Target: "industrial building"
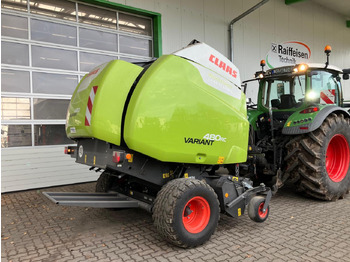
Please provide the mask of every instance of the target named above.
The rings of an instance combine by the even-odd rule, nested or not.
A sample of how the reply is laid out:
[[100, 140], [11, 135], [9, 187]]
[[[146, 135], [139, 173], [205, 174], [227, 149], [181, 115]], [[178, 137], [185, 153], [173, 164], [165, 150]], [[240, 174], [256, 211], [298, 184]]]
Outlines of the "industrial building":
[[[74, 143], [65, 136], [65, 121], [67, 109], [73, 91], [84, 75], [100, 64], [115, 59], [120, 59], [132, 62], [148, 61], [161, 55], [171, 53], [184, 47], [193, 39], [206, 43], [228, 57], [239, 68], [242, 80], [251, 79], [259, 68], [259, 60], [266, 59], [272, 67], [275, 63], [292, 61], [296, 56], [309, 62], [324, 63], [326, 59], [323, 50], [326, 45], [332, 45], [330, 63], [340, 68], [350, 68], [350, 5], [345, 1], [310, 0], [306, 1], [290, 0], [272, 0], [268, 1], [246, 0], [119, 0], [114, 1], [94, 0], [71, 1], [65, 0], [1, 0], [1, 7], [1, 188], [1, 192], [7, 192], [97, 180], [99, 174], [88, 170], [87, 166], [75, 164], [73, 159], [63, 153], [64, 146]], [[345, 98], [350, 100], [350, 82], [344, 82]]]

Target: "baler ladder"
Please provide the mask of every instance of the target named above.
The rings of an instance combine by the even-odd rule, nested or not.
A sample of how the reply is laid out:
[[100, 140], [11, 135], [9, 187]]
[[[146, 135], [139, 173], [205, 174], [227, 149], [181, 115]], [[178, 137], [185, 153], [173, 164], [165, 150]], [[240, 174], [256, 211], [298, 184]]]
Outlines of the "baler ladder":
[[151, 208], [149, 204], [136, 200], [118, 193], [92, 193], [70, 192], [43, 192], [44, 195], [56, 204], [66, 206], [94, 207], [95, 208], [142, 208], [150, 212]]

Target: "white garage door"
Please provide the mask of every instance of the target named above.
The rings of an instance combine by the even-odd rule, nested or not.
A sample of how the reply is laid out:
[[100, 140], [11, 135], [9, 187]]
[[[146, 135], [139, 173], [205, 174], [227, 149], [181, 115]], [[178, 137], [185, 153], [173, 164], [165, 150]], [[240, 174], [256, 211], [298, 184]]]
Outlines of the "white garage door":
[[[1, 0], [2, 9], [1, 24], [2, 29], [1, 72], [1, 108], [2, 192], [77, 182], [96, 179], [96, 174], [84, 172], [62, 154], [62, 145], [73, 143], [65, 136], [65, 117], [70, 98], [80, 79], [95, 66], [113, 59], [121, 59], [129, 61], [147, 61], [153, 57], [152, 19], [112, 9], [108, 9], [77, 2], [60, 0]], [[64, 167], [64, 172], [60, 173]]]

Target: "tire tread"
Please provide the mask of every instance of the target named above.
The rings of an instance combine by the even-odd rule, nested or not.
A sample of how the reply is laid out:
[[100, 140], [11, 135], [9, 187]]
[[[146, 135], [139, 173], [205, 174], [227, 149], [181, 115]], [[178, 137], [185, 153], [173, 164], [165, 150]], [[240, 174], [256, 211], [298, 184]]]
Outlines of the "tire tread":
[[[214, 190], [205, 182], [196, 179], [184, 178], [175, 179], [167, 183], [159, 192], [156, 198], [154, 205], [152, 219], [153, 217], [154, 224], [160, 234], [169, 242], [177, 246], [185, 248], [198, 246], [203, 243], [191, 245], [187, 243], [182, 242], [177, 234], [174, 229], [173, 225], [173, 221], [175, 206], [177, 202], [182, 196], [185, 191], [193, 189], [198, 186], [204, 187], [215, 195], [219, 207], [219, 202], [216, 195]], [[219, 208], [217, 211], [213, 210], [210, 212], [220, 212]], [[210, 238], [209, 234], [207, 241]], [[216, 223], [215, 227], [218, 225]]]
[[[339, 190], [339, 192], [331, 192], [328, 187], [325, 176], [328, 176], [325, 166], [325, 160], [322, 153], [325, 146], [324, 142], [331, 131], [338, 127], [344, 127], [349, 126], [350, 120], [341, 114], [339, 115], [332, 113], [325, 120], [320, 127], [316, 130], [307, 134], [300, 135], [286, 145], [288, 152], [286, 159], [293, 168], [287, 167], [286, 172], [289, 172], [296, 186], [298, 191], [302, 192], [312, 197], [324, 200], [336, 200], [343, 197], [345, 193], [349, 190], [350, 184], [350, 177], [344, 182], [349, 184], [344, 186], [345, 190]], [[295, 163], [297, 163], [297, 168], [295, 168]]]

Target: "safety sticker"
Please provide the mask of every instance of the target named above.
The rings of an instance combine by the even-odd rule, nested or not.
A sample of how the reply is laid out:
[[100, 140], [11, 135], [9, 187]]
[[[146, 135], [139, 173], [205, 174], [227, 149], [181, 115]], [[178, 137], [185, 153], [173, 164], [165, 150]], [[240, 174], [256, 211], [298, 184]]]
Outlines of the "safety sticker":
[[239, 178], [235, 176], [232, 176], [232, 181], [234, 181], [238, 182], [239, 180]]
[[98, 87], [99, 86], [93, 86], [93, 88], [91, 90], [87, 105], [85, 119], [85, 126], [90, 126], [91, 122], [91, 118], [93, 105], [95, 97]]
[[224, 162], [224, 157], [220, 156], [218, 159], [217, 164], [223, 164]]
[[330, 89], [332, 90], [325, 90], [321, 91], [320, 96], [320, 104], [335, 104], [335, 89]]

